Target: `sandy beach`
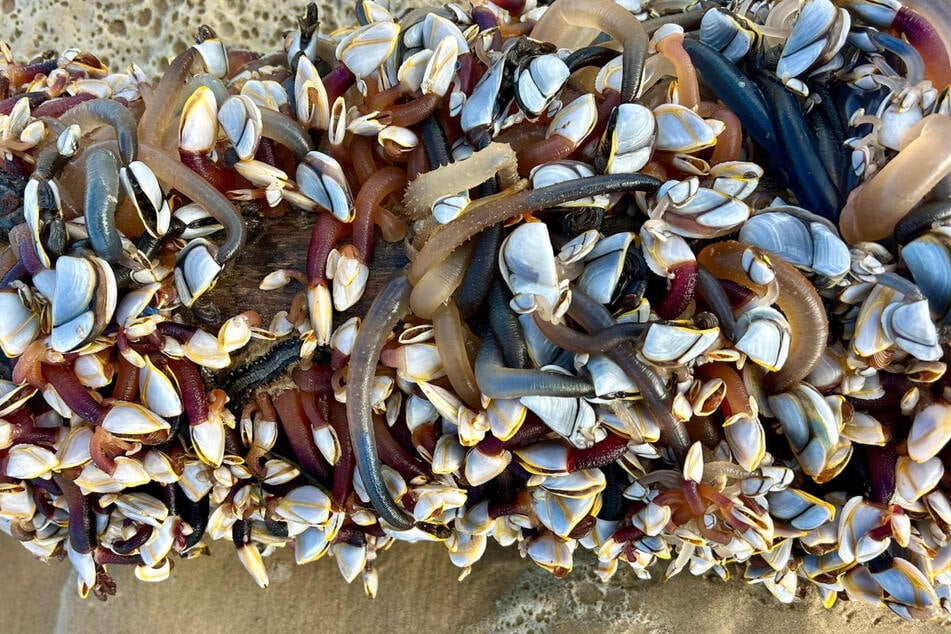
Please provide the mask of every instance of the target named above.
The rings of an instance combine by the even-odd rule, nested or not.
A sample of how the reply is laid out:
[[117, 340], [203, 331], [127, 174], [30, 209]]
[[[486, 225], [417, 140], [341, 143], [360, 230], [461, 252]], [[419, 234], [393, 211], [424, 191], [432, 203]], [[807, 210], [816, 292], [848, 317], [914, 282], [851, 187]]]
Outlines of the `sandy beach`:
[[367, 599], [359, 581], [346, 585], [329, 557], [302, 567], [295, 566], [291, 553], [281, 552], [266, 561], [272, 585], [261, 591], [242, 568], [228, 542], [212, 543], [212, 556], [177, 563], [169, 581], [152, 585], [135, 580], [131, 570], [112, 566], [119, 593], [106, 603], [77, 597], [75, 575], [66, 562], [39, 563], [8, 537], [0, 541], [0, 593], [6, 598], [5, 631], [20, 632], [82, 632], [105, 631], [142, 634], [201, 630], [211, 632], [303, 631], [318, 626], [328, 631], [403, 633], [424, 631], [495, 632], [570, 632], [603, 631], [669, 634], [700, 631], [716, 634], [762, 632], [801, 634], [832, 632], [847, 634], [875, 631], [926, 634], [948, 631], [941, 623], [904, 623], [886, 610], [843, 603], [825, 611], [812, 591], [791, 606], [779, 605], [765, 589], [683, 575], [666, 582], [642, 581], [623, 569], [606, 585], [595, 577], [590, 560], [579, 559], [570, 575], [560, 582], [510, 549], [491, 548], [464, 581], [456, 582], [459, 570], [451, 565], [443, 547], [437, 544], [399, 544], [379, 556], [380, 590], [376, 600]]
[[[136, 581], [130, 569], [110, 568], [120, 588], [106, 604], [77, 597], [76, 578], [67, 562], [40, 563], [8, 536], [0, 535], [0, 596], [5, 597], [4, 632], [182, 632], [198, 630], [213, 632], [301, 631], [317, 627], [330, 631], [397, 633], [431, 631], [494, 632], [575, 632], [580, 631], [754, 633], [868, 632], [874, 630], [923, 633], [948, 631], [946, 625], [903, 622], [885, 609], [845, 603], [824, 610], [812, 589], [792, 605], [780, 605], [764, 588], [682, 575], [667, 582], [639, 580], [625, 569], [606, 585], [593, 573], [593, 560], [579, 558], [567, 579], [557, 580], [510, 549], [492, 547], [462, 583], [441, 544], [398, 544], [377, 559], [381, 586], [376, 600], [367, 599], [359, 581], [347, 586], [329, 557], [303, 567], [295, 566], [292, 553], [280, 552], [266, 561], [272, 585], [261, 591], [240, 565], [229, 542], [212, 543], [212, 556], [176, 562], [170, 580], [156, 585]], [[276, 51], [280, 32], [291, 27], [304, 3], [285, 0], [255, 0], [244, 5], [218, 0], [192, 0], [184, 4], [155, 0], [77, 2], [60, 0], [2, 0], [4, 20], [0, 38], [10, 43], [18, 60], [44, 50], [78, 46], [100, 54], [116, 70], [135, 62], [153, 74], [166, 57], [182, 49], [200, 23], [212, 25], [229, 45]], [[352, 13], [322, 6], [324, 27], [351, 19]], [[655, 569], [655, 577], [662, 577], [664, 562]]]

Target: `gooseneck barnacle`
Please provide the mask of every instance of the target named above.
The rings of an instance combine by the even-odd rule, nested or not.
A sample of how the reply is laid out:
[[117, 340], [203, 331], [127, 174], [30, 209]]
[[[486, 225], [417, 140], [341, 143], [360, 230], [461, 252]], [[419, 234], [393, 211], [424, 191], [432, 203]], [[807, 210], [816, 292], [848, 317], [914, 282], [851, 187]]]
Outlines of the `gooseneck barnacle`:
[[639, 93], [648, 42], [647, 33], [642, 24], [629, 13], [612, 2], [597, 0], [593, 2], [582, 0], [557, 0], [536, 24], [531, 33], [533, 38], [554, 43], [565, 48], [576, 49], [591, 42], [591, 31], [595, 30], [607, 33], [621, 44], [623, 59], [623, 76], [620, 90], [622, 101], [632, 102]]
[[947, 336], [951, 313], [950, 9], [938, 0], [787, 0], [717, 6], [678, 2], [643, 3], [643, 15], [608, 0], [505, 1], [392, 12], [381, 3], [360, 2], [354, 28], [323, 32], [313, 4], [275, 54], [229, 49], [207, 26], [153, 83], [141, 69], [113, 73], [95, 55], [75, 49], [20, 64], [0, 45], [0, 381], [0, 527], [42, 559], [67, 556], [79, 574], [79, 592], [103, 598], [116, 590], [107, 570], [130, 564], [140, 580], [166, 579], [174, 558], [196, 556], [213, 541], [230, 540], [255, 583], [268, 585], [267, 554], [289, 546], [299, 564], [332, 554], [348, 582], [362, 575], [368, 594], [377, 591], [375, 560], [393, 540], [436, 540], [467, 575], [492, 540], [509, 545], [558, 577], [568, 574], [578, 549], [591, 550], [605, 581], [625, 562], [641, 577], [666, 558], [668, 577], [688, 568], [728, 577], [731, 565], [787, 603], [813, 583], [827, 606], [841, 599], [885, 605], [904, 618], [929, 617], [947, 612], [949, 548]]
[[376, 439], [373, 429], [370, 397], [374, 371], [387, 336], [407, 312], [412, 288], [406, 276], [401, 274], [391, 277], [371, 304], [351, 351], [347, 387], [347, 416], [349, 423], [349, 432], [356, 459], [356, 465], [372, 502], [384, 521], [399, 530], [404, 530], [413, 526], [413, 519], [395, 503], [387, 489], [381, 473], [380, 461], [376, 448]]

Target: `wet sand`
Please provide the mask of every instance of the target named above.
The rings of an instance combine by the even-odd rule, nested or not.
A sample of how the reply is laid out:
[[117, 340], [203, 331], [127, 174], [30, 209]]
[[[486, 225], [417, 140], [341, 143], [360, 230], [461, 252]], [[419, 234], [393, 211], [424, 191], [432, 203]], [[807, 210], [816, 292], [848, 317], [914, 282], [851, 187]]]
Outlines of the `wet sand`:
[[330, 557], [298, 568], [290, 552], [280, 552], [266, 561], [272, 585], [261, 591], [242, 568], [228, 542], [212, 543], [212, 555], [191, 561], [176, 561], [170, 580], [152, 585], [135, 580], [131, 569], [110, 567], [120, 589], [107, 603], [77, 597], [75, 576], [67, 562], [39, 563], [10, 538], [0, 540], [0, 588], [6, 607], [2, 631], [62, 633], [104, 631], [141, 634], [196, 631], [220, 632], [303, 631], [317, 626], [330, 631], [402, 633], [427, 631], [494, 632], [569, 632], [602, 631], [669, 634], [700, 631], [715, 634], [761, 632], [800, 634], [833, 632], [847, 634], [879, 630], [924, 634], [947, 632], [947, 625], [902, 622], [885, 610], [842, 603], [826, 611], [811, 592], [792, 606], [779, 605], [764, 588], [685, 576], [676, 577], [668, 582], [642, 581], [623, 569], [606, 585], [595, 577], [591, 560], [579, 559], [569, 577], [560, 581], [518, 556], [513, 549], [491, 548], [463, 582], [455, 581], [460, 570], [451, 565], [443, 547], [437, 544], [398, 544], [377, 558], [381, 586], [376, 600], [366, 598], [359, 579], [348, 587]]

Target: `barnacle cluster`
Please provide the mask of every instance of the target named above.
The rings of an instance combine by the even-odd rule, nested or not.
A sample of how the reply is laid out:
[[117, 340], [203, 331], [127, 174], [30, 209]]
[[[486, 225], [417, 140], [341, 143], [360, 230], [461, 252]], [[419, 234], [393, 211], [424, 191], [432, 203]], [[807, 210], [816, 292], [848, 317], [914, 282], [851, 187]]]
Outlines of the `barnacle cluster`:
[[[400, 11], [362, 0], [354, 26], [323, 33], [312, 4], [277, 52], [263, 54], [225, 45], [207, 25], [155, 82], [136, 67], [113, 73], [92, 53], [76, 49], [19, 63], [4, 44], [0, 87], [0, 228], [8, 244], [0, 256], [0, 527], [41, 559], [67, 556], [79, 574], [79, 591], [103, 598], [115, 590], [107, 568], [128, 563], [147, 582], [168, 577], [172, 558], [199, 555], [211, 541], [230, 539], [256, 583], [267, 586], [266, 554], [292, 547], [300, 564], [331, 553], [348, 583], [361, 576], [370, 596], [378, 589], [373, 560], [394, 541], [440, 540], [465, 577], [492, 539], [562, 577], [579, 548], [593, 552], [605, 582], [624, 564], [638, 574], [739, 574], [788, 603], [810, 582], [828, 607], [840, 599], [886, 606], [903, 617], [932, 617], [951, 608], [951, 499], [945, 467], [951, 457], [951, 408], [946, 361], [951, 289], [951, 10], [945, 0], [751, 0], [697, 3], [691, 0], [497, 0]], [[313, 217], [304, 270], [259, 271], [262, 290], [301, 284], [289, 308], [263, 319], [260, 305], [217, 321], [204, 296], [244, 248], [249, 216], [266, 232], [284, 213]], [[378, 239], [399, 245], [402, 263], [373, 257]]]

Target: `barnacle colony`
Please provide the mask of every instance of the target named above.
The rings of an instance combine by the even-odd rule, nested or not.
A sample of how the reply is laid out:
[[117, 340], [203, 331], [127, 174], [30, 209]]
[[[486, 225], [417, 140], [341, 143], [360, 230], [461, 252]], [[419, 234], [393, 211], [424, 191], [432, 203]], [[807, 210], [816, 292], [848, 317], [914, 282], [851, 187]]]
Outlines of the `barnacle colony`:
[[[39, 558], [67, 556], [78, 572], [79, 591], [103, 598], [115, 590], [107, 568], [127, 563], [148, 582], [168, 577], [172, 558], [198, 555], [210, 541], [230, 539], [255, 582], [267, 586], [266, 554], [288, 546], [301, 564], [331, 553], [348, 583], [361, 576], [370, 595], [378, 588], [373, 562], [394, 540], [439, 540], [466, 576], [492, 537], [561, 577], [579, 548], [593, 552], [605, 581], [624, 563], [644, 578], [662, 562], [662, 574], [739, 574], [788, 603], [810, 581], [828, 607], [841, 598], [886, 606], [903, 617], [933, 617], [951, 606], [951, 503], [945, 470], [951, 426], [945, 359], [951, 296], [950, 11], [941, 0], [793, 0], [721, 3], [502, 0], [396, 12], [369, 0], [357, 3], [358, 25], [325, 34], [312, 4], [276, 54], [227, 48], [207, 26], [156, 82], [134, 67], [113, 73], [93, 54], [75, 49], [19, 64], [5, 44], [0, 82], [0, 226], [8, 244], [0, 257], [0, 344], [4, 357], [0, 397], [0, 526]], [[261, 304], [219, 319], [207, 300], [222, 272], [246, 255], [247, 219], [260, 216], [264, 233], [284, 214], [313, 219], [303, 270], [258, 271], [262, 290], [301, 285], [288, 310], [263, 317]], [[380, 236], [398, 259], [373, 257]]]

